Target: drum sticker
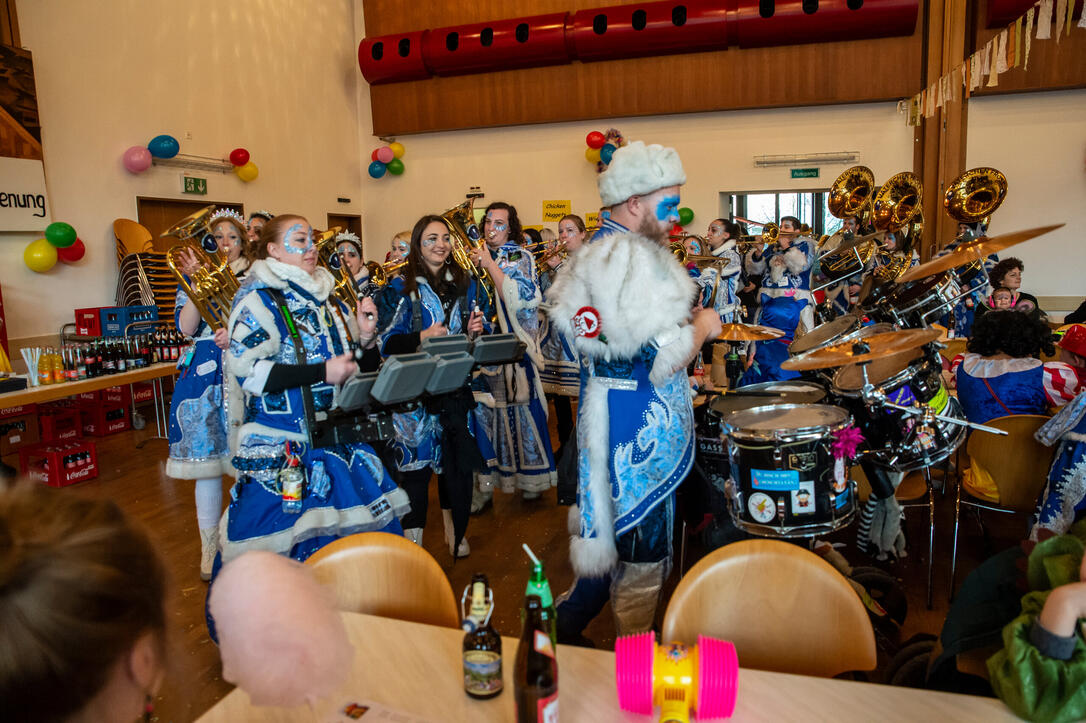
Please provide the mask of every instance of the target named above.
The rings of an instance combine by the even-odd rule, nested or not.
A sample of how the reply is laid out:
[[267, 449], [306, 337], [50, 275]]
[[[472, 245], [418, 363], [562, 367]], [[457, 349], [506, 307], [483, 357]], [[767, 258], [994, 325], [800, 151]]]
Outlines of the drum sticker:
[[834, 480], [833, 489], [835, 493], [839, 494], [845, 491], [847, 485], [846, 462], [844, 457], [835, 458], [834, 471]]
[[760, 492], [757, 492], [750, 495], [748, 499], [748, 509], [752, 518], [757, 522], [764, 524], [771, 522], [775, 514], [776, 509], [773, 500], [770, 496]]
[[799, 482], [799, 489], [791, 491], [791, 510], [793, 515], [805, 515], [814, 514], [815, 510], [815, 504], [814, 483], [810, 481]]
[[788, 467], [793, 470], [804, 471], [808, 471], [815, 468], [817, 461], [817, 455], [813, 452], [804, 452], [800, 453], [789, 454], [788, 460]]
[[799, 473], [794, 470], [771, 470], [751, 469], [751, 483], [753, 488], [757, 489], [779, 491], [792, 491], [800, 489]]

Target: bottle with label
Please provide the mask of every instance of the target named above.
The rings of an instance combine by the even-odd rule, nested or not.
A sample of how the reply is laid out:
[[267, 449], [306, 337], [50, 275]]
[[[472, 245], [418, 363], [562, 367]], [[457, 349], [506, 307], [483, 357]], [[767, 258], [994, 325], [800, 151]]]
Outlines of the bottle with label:
[[76, 379], [81, 380], [88, 378], [87, 360], [86, 350], [84, 345], [80, 345], [74, 348], [74, 353], [76, 369]]
[[502, 639], [490, 624], [493, 608], [492, 594], [485, 574], [476, 573], [465, 593], [466, 598], [470, 591], [470, 607], [462, 623], [465, 633], [462, 649], [464, 688], [468, 696], [484, 700], [497, 696], [503, 689], [502, 654]]
[[117, 373], [117, 366], [112, 347], [107, 342], [101, 351], [99, 357], [101, 360], [103, 374], [111, 375]]
[[177, 361], [180, 357], [180, 334], [174, 331], [170, 335], [170, 347], [169, 352], [171, 361]]
[[53, 379], [53, 383], [58, 384], [67, 381], [66, 373], [63, 358], [61, 351], [61, 346], [53, 350], [51, 361]]
[[128, 359], [127, 352], [125, 349], [125, 342], [123, 339], [115, 344], [115, 362], [118, 373], [122, 373], [128, 370]]
[[514, 675], [516, 714], [516, 723], [556, 723], [558, 719], [558, 672], [555, 649], [544, 623], [542, 602], [538, 595], [528, 595], [525, 604], [525, 623], [517, 651]]
[[693, 369], [693, 375], [696, 385], [699, 389], [704, 386], [704, 378], [705, 370], [702, 352], [698, 352]]
[[38, 362], [38, 367], [36, 371], [38, 376], [39, 384], [44, 385], [49, 385], [53, 383], [51, 349], [46, 348], [41, 351]]

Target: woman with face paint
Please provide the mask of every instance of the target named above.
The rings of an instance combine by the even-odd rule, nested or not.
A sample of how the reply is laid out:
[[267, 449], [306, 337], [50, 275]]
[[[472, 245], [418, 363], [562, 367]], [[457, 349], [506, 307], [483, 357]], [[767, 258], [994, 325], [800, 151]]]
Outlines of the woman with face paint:
[[[171, 400], [168, 437], [169, 451], [166, 468], [167, 475], [176, 479], [194, 480], [196, 512], [201, 543], [200, 578], [210, 580], [214, 558], [218, 550], [218, 524], [222, 511], [222, 475], [234, 473], [230, 463], [224, 395], [224, 376], [222, 366], [222, 350], [226, 347], [228, 334], [225, 329], [213, 331], [203, 320], [197, 307], [179, 286], [175, 303], [175, 325], [180, 332], [195, 339], [191, 349], [178, 364], [179, 374]], [[216, 212], [208, 222], [220, 254], [224, 255], [236, 277], [243, 277], [251, 261], [244, 252], [252, 247], [247, 243], [247, 232], [242, 217], [232, 210], [223, 209]], [[179, 271], [190, 277], [200, 266], [191, 248], [180, 253]]]
[[250, 214], [247, 229], [247, 237], [249, 241], [254, 244], [258, 241], [261, 230], [265, 224], [274, 217], [270, 212], [263, 210], [259, 210]]
[[[437, 473], [446, 544], [454, 557], [465, 557], [471, 552], [464, 535], [469, 516], [474, 472], [483, 468], [484, 462], [468, 424], [468, 417], [475, 404], [470, 385], [467, 381], [457, 392], [429, 398], [425, 404], [394, 416], [396, 436], [389, 445], [390, 468], [400, 487], [406, 491], [411, 501], [411, 512], [402, 518], [406, 537], [421, 545], [427, 514], [429, 481], [433, 472]], [[448, 226], [440, 216], [428, 215], [419, 219], [412, 232], [403, 289], [389, 324], [380, 334], [379, 345], [384, 355], [418, 352], [423, 340], [436, 336], [464, 334], [474, 337], [486, 331], [482, 312], [475, 309], [479, 291], [475, 281], [458, 265], [451, 262], [452, 242]]]
[[[226, 362], [228, 372], [236, 378], [244, 394], [244, 404], [229, 404], [230, 423], [239, 426], [233, 462], [238, 474], [225, 522], [220, 556], [224, 564], [251, 549], [269, 550], [302, 561], [323, 545], [342, 536], [371, 530], [402, 534], [398, 518], [408, 511], [407, 495], [395, 485], [370, 444], [357, 443], [315, 448], [310, 443], [307, 417], [334, 407], [339, 386], [360, 369], [373, 371], [379, 364], [374, 303], [366, 297], [354, 310], [344, 308], [332, 294], [335, 282], [330, 272], [319, 266], [311, 225], [300, 215], [279, 215], [265, 226], [249, 276], [238, 294], [230, 321], [230, 344]], [[348, 352], [348, 339], [354, 339], [363, 350], [357, 363]]]
[[540, 323], [537, 311], [541, 298], [533, 256], [517, 244], [523, 233], [515, 207], [497, 201], [487, 207], [483, 229], [484, 246], [470, 252], [473, 262], [486, 271], [495, 290], [497, 323], [502, 333], [512, 333], [527, 346], [526, 356], [518, 363], [484, 369], [477, 379], [477, 406], [474, 413], [475, 434], [488, 467], [479, 477], [472, 511], [480, 511], [491, 502], [494, 488], [500, 483], [507, 493], [520, 488], [526, 499], [535, 499], [556, 483], [555, 465], [548, 430], [546, 404], [538, 372], [544, 365], [540, 344]]
[[361, 239], [351, 231], [343, 231], [336, 235], [336, 251], [341, 262], [350, 274], [355, 283], [356, 290], [360, 296], [372, 296], [375, 290], [371, 284], [369, 269], [364, 265]]

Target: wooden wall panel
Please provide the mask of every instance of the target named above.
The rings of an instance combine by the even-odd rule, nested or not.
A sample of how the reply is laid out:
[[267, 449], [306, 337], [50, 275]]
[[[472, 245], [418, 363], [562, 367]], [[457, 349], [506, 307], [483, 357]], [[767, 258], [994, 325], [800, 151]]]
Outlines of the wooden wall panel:
[[21, 40], [19, 32], [16, 8], [16, 0], [0, 0], [0, 44], [17, 47], [21, 47]]
[[6, 157], [24, 159], [43, 160], [42, 148], [40, 143], [27, 132], [19, 123], [0, 107], [0, 157]]

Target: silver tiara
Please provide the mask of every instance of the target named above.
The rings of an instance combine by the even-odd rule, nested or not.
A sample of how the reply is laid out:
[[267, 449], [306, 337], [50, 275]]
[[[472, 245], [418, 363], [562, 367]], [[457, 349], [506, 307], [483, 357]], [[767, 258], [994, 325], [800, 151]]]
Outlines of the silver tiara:
[[336, 235], [335, 239], [337, 244], [346, 241], [352, 242], [361, 246], [361, 238], [349, 230], [347, 231], [342, 231]]
[[228, 218], [237, 221], [244, 228], [246, 224], [244, 218], [235, 210], [227, 208], [220, 208], [212, 214], [208, 223], [213, 225], [218, 220]]

